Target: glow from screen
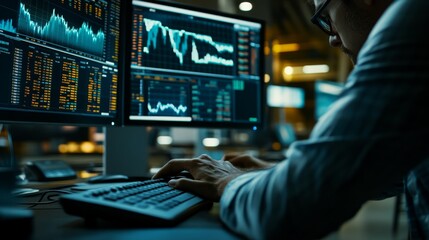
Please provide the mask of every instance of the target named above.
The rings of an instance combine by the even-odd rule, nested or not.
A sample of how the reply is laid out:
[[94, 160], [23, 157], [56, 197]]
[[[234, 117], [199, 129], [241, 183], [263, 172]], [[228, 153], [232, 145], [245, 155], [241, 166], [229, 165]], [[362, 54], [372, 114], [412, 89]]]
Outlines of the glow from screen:
[[344, 87], [343, 83], [336, 82], [323, 80], [317, 80], [315, 83], [315, 119], [318, 120], [321, 116], [327, 112], [330, 107], [338, 98], [342, 91], [343, 91]]
[[304, 89], [295, 87], [281, 86], [275, 85], [271, 85], [267, 87], [267, 103], [269, 107], [284, 107], [299, 108], [303, 108], [305, 104], [305, 93]]

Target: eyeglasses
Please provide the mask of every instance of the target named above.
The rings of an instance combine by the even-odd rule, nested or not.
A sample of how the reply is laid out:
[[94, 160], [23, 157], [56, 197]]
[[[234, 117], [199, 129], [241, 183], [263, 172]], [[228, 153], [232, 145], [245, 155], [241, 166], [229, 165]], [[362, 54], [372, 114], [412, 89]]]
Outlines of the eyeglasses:
[[312, 17], [311, 20], [311, 22], [317, 26], [326, 33], [331, 36], [335, 35], [334, 31], [333, 33], [331, 22], [329, 18], [325, 16], [321, 15], [324, 9], [327, 7], [331, 0], [326, 0], [323, 4], [316, 12]]

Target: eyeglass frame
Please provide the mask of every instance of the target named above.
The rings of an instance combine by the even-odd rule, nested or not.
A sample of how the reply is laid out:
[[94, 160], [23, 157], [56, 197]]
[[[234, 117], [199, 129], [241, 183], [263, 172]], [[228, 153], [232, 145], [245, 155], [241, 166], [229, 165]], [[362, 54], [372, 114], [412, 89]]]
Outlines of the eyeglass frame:
[[[330, 19], [326, 17], [321, 15], [324, 10], [328, 5], [331, 1], [332, 0], [326, 0], [322, 5], [315, 13], [311, 18], [311, 22], [320, 28], [322, 31], [331, 36], [335, 35], [335, 34], [332, 29], [332, 24]], [[326, 29], [324, 26], [324, 25], [327, 27]]]

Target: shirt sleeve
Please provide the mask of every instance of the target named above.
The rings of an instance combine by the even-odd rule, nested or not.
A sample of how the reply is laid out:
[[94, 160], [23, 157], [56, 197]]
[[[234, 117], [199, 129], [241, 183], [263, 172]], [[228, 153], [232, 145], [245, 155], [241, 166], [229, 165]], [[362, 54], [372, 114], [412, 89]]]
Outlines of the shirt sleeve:
[[[287, 159], [273, 168], [243, 175], [230, 182], [226, 187], [220, 203], [220, 215], [223, 222], [234, 231], [251, 239], [290, 239], [319, 238], [339, 228], [341, 224], [355, 215], [362, 205], [368, 200], [376, 198], [392, 188], [410, 170], [429, 156], [427, 145], [429, 118], [427, 112], [429, 101], [427, 95], [429, 91], [429, 49], [422, 31], [398, 31], [398, 29], [412, 29], [427, 17], [425, 11], [414, 11], [418, 9], [427, 9], [428, 1], [414, 0], [412, 1], [396, 1], [375, 27], [360, 53], [357, 64], [348, 79], [346, 87], [338, 100], [315, 126], [309, 139], [293, 143], [287, 153]], [[411, 11], [409, 6], [413, 8], [413, 19], [409, 17], [401, 11]]]
[[[363, 203], [388, 187], [412, 165], [414, 161], [399, 161], [406, 158], [420, 159], [425, 148], [423, 141], [417, 146], [402, 146], [402, 140], [416, 141], [415, 135], [408, 137], [401, 136], [401, 141], [396, 137], [384, 137], [376, 138], [370, 143], [365, 139], [343, 139], [339, 141], [328, 139], [324, 141], [305, 141], [294, 144], [289, 152], [288, 159], [280, 163], [273, 168], [243, 175], [235, 179], [228, 184], [221, 199], [221, 217], [228, 227], [252, 239], [285, 239], [285, 235], [292, 239], [311, 238], [317, 238], [337, 229], [343, 222], [351, 218], [359, 209]], [[393, 147], [402, 153], [388, 153], [388, 149]], [[411, 151], [417, 147], [421, 150], [419, 155]], [[374, 159], [383, 159], [375, 162]], [[379, 180], [382, 175], [384, 180]], [[383, 147], [385, 151], [380, 151]]]

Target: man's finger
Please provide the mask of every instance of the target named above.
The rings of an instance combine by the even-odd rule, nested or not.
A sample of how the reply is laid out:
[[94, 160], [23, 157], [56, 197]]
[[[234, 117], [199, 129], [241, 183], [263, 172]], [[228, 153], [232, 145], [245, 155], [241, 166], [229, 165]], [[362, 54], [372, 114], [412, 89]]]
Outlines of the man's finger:
[[185, 178], [182, 178], [178, 179], [173, 179], [168, 182], [168, 184], [172, 187], [188, 192], [192, 193], [201, 197], [208, 200], [217, 202], [220, 198], [218, 194], [217, 190], [213, 184], [207, 182]]
[[167, 162], [152, 178], [154, 179], [159, 178], [167, 177], [176, 175], [185, 170], [189, 171], [190, 168], [192, 163], [192, 159], [172, 159]]
[[236, 153], [227, 153], [229, 154], [225, 154], [222, 159], [222, 160], [229, 161], [236, 158], [242, 154]]

